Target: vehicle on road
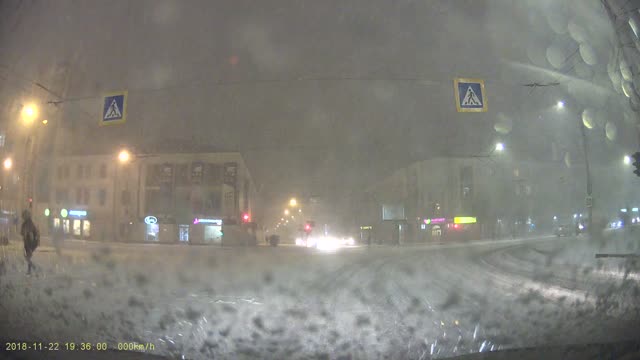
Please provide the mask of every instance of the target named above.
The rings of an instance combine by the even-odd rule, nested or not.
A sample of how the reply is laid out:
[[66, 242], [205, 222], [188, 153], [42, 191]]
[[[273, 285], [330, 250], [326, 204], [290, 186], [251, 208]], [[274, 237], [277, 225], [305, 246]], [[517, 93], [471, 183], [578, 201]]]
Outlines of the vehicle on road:
[[557, 237], [566, 236], [571, 236], [572, 234], [572, 226], [568, 224], [561, 224], [555, 227], [554, 233]]
[[576, 225], [575, 226], [575, 235], [577, 236], [581, 234], [586, 234], [588, 230], [587, 229], [587, 221], [578, 221]]
[[271, 235], [268, 237], [268, 241], [271, 246], [274, 247], [278, 246], [278, 245], [280, 241], [280, 237], [277, 235]]

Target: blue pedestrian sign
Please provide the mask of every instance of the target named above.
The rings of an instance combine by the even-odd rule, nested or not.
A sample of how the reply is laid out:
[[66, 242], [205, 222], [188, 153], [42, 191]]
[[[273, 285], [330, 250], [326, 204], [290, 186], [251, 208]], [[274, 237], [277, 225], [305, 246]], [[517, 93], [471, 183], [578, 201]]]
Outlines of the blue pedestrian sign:
[[461, 78], [456, 78], [454, 81], [454, 86], [457, 112], [487, 112], [486, 94], [485, 91], [484, 80], [479, 79]]
[[105, 95], [104, 97], [101, 121], [100, 124], [102, 125], [119, 124], [126, 122], [127, 100], [127, 91], [120, 91], [122, 92], [113, 93]]

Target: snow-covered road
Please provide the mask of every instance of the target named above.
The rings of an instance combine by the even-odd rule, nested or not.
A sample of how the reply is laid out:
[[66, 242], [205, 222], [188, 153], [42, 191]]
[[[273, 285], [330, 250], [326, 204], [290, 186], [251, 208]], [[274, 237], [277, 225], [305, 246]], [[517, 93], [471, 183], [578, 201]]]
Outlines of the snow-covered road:
[[327, 252], [295, 248], [230, 248], [69, 243], [61, 256], [45, 245], [36, 255], [39, 274], [27, 277], [19, 246], [4, 247], [0, 294], [2, 313], [0, 333], [15, 339], [37, 339], [50, 342], [107, 342], [113, 348], [120, 342], [154, 345], [153, 354], [183, 355], [187, 358], [306, 358], [313, 356], [337, 358], [342, 354], [358, 358], [416, 358], [442, 357], [501, 348], [562, 343], [631, 339], [640, 327], [637, 301], [640, 279], [632, 261], [621, 259], [596, 260], [593, 255], [602, 248], [582, 238], [541, 238], [397, 247], [364, 247]]

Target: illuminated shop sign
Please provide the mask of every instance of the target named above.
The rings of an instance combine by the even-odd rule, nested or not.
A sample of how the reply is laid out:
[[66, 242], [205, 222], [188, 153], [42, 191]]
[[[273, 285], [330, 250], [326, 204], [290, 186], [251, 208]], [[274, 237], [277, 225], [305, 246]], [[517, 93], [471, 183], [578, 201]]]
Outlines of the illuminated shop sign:
[[69, 216], [82, 217], [88, 216], [87, 215], [87, 211], [83, 210], [69, 210], [68, 213]]
[[441, 224], [446, 222], [446, 219], [444, 218], [435, 218], [431, 219], [424, 219], [424, 223], [427, 224]]
[[454, 224], [469, 224], [476, 223], [477, 221], [476, 217], [455, 217], [454, 220]]
[[144, 219], [145, 224], [152, 225], [152, 224], [156, 224], [158, 221], [158, 219], [154, 216], [146, 216]]
[[200, 224], [198, 223], [207, 224], [222, 225], [222, 219], [215, 219], [199, 218], [195, 218], [193, 222], [193, 224]]

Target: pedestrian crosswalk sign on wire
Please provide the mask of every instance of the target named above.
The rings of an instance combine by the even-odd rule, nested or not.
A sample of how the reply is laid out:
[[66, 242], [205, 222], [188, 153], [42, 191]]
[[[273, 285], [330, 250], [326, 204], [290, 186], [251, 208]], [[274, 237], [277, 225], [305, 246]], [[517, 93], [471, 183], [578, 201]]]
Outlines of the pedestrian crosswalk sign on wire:
[[104, 96], [103, 103], [102, 115], [100, 125], [118, 124], [126, 122], [127, 100], [127, 91], [123, 91], [115, 93], [109, 94]]
[[479, 79], [461, 78], [454, 78], [454, 87], [457, 112], [487, 112], [486, 94], [485, 91], [484, 80]]

